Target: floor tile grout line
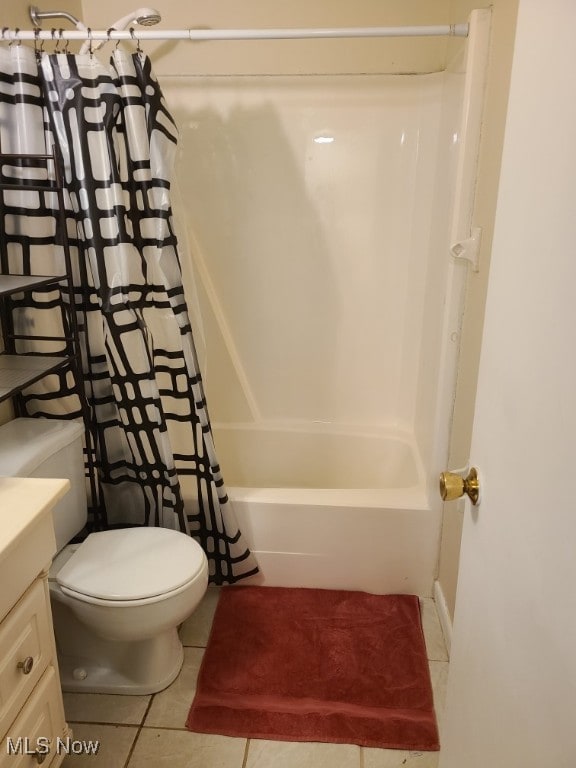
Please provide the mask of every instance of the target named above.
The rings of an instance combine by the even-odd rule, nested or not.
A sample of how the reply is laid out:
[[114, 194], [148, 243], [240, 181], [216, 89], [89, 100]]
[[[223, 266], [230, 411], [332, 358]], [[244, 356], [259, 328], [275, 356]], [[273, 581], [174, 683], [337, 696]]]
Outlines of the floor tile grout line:
[[129, 763], [133, 754], [138, 740], [143, 729], [145, 720], [148, 714], [155, 696], [152, 695], [138, 727], [137, 732], [133, 741], [125, 762], [123, 768], [128, 768]]
[[190, 730], [184, 726], [182, 727], [167, 726], [150, 724], [126, 723], [119, 723], [108, 721], [80, 720], [76, 721], [68, 720], [67, 722], [71, 725], [90, 725], [107, 726], [128, 728], [161, 730], [178, 731], [182, 731], [186, 732]]
[[241, 768], [246, 768], [248, 757], [249, 750], [250, 740], [251, 739], [247, 738], [244, 753], [243, 760]]
[[153, 702], [155, 698], [155, 694], [152, 694], [149, 700], [145, 711], [141, 719], [140, 724], [141, 728], [144, 724], [150, 710]]
[[138, 729], [142, 726], [138, 723], [123, 723], [107, 721], [91, 720], [72, 720], [68, 718], [67, 723], [71, 725], [89, 725], [108, 726], [128, 728], [134, 728]]
[[141, 729], [139, 728], [136, 733], [133, 740], [129, 750], [126, 758], [123, 764], [123, 768], [128, 768], [128, 765], [133, 753]]
[[144, 729], [165, 730], [169, 731], [190, 732], [194, 732], [185, 727], [177, 727], [156, 725], [152, 724], [148, 725], [143, 723], [142, 728]]

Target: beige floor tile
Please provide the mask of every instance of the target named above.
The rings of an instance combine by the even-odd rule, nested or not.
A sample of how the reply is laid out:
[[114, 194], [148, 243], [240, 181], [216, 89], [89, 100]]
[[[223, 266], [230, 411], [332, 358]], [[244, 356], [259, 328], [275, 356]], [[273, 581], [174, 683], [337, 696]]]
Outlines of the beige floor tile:
[[141, 732], [127, 768], [242, 768], [247, 740], [213, 735], [193, 733], [188, 731], [158, 730], [144, 728]]
[[363, 748], [363, 768], [437, 768], [439, 759], [439, 752], [426, 752]]
[[162, 692], [155, 694], [149, 711], [144, 724], [151, 727], [184, 728], [187, 717], [196, 688], [196, 680], [204, 652], [204, 649], [192, 648], [184, 648], [184, 663], [181, 671], [174, 683]]
[[220, 593], [220, 587], [210, 586], [207, 591], [202, 601], [194, 612], [183, 624], [180, 629], [180, 637], [184, 646], [197, 646], [206, 647], [211, 628], [215, 610], [217, 605]]
[[81, 693], [63, 693], [66, 716], [69, 723], [78, 722], [129, 724], [139, 725], [142, 721], [151, 696], [135, 696]]
[[354, 745], [299, 742], [287, 742], [250, 739], [246, 768], [299, 768], [360, 768], [360, 748]]
[[73, 726], [73, 742], [99, 742], [99, 747], [96, 754], [67, 754], [62, 764], [62, 768], [123, 768], [131, 747], [138, 731], [137, 727], [131, 727], [95, 724], [78, 724]]
[[438, 617], [434, 600], [431, 598], [420, 598], [421, 612], [423, 629], [426, 643], [428, 659], [434, 661], [448, 661], [448, 655], [440, 622]]
[[434, 704], [437, 720], [440, 736], [440, 743], [442, 743], [442, 735], [448, 676], [449, 664], [446, 662], [434, 661], [430, 661], [429, 666], [434, 698]]

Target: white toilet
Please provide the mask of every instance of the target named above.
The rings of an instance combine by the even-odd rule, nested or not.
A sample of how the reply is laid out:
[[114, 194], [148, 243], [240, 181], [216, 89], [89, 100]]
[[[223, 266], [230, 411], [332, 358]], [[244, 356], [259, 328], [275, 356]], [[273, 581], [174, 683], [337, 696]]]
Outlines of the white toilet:
[[58, 553], [50, 569], [49, 582], [61, 680], [63, 690], [101, 693], [148, 694], [162, 690], [176, 678], [183, 662], [183, 650], [177, 628], [196, 608], [207, 588], [208, 566], [206, 556], [197, 542], [183, 533], [163, 528], [147, 527], [105, 531], [91, 534], [81, 544], [67, 544], [85, 526], [87, 514], [82, 445], [83, 426], [75, 422], [46, 419], [18, 418], [0, 427], [0, 475], [17, 477], [49, 477], [70, 479], [71, 489], [53, 510]]

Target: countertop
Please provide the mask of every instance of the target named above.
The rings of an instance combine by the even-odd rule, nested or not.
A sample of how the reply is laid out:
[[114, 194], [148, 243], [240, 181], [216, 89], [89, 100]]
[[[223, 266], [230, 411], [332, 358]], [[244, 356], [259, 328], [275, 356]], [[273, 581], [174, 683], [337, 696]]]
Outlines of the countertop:
[[69, 481], [60, 479], [16, 478], [0, 477], [0, 585], [0, 620], [18, 597], [42, 570], [48, 567], [56, 551], [56, 544], [50, 511], [55, 504], [69, 489]]

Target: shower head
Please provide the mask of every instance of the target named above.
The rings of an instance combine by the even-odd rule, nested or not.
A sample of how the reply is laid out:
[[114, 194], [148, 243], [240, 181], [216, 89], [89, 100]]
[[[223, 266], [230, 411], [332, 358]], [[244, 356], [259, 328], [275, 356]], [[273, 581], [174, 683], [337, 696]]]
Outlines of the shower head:
[[[157, 10], [150, 8], [140, 8], [114, 22], [111, 26], [112, 29], [123, 30], [132, 22], [142, 26], [151, 26], [161, 22], [161, 15]], [[29, 15], [35, 27], [41, 28], [43, 19], [64, 18], [71, 22], [79, 29], [86, 29], [86, 26], [77, 18], [73, 15], [65, 11], [42, 11], [36, 6], [29, 6]]]
[[151, 26], [160, 22], [161, 16], [157, 10], [150, 8], [140, 8], [114, 22], [111, 26], [113, 29], [120, 30], [126, 29], [130, 23], [135, 22], [139, 25], [144, 26]]
[[136, 18], [136, 22], [140, 25], [145, 26], [151, 26], [157, 24], [162, 20], [160, 14], [152, 9], [141, 9], [146, 11], [146, 13], [140, 15]]
[[[128, 25], [134, 22], [139, 25], [144, 26], [151, 26], [160, 22], [161, 16], [157, 10], [150, 8], [139, 8], [131, 13], [115, 21], [109, 28], [120, 31], [126, 29]], [[88, 41], [81, 46], [80, 53], [86, 53], [90, 48]], [[92, 45], [92, 51], [96, 51], [104, 45], [105, 41]]]
[[29, 12], [30, 18], [35, 27], [41, 28], [43, 19], [60, 18], [64, 18], [71, 22], [77, 29], [86, 29], [85, 25], [77, 18], [71, 14], [65, 11], [42, 11], [36, 6], [29, 6]]

